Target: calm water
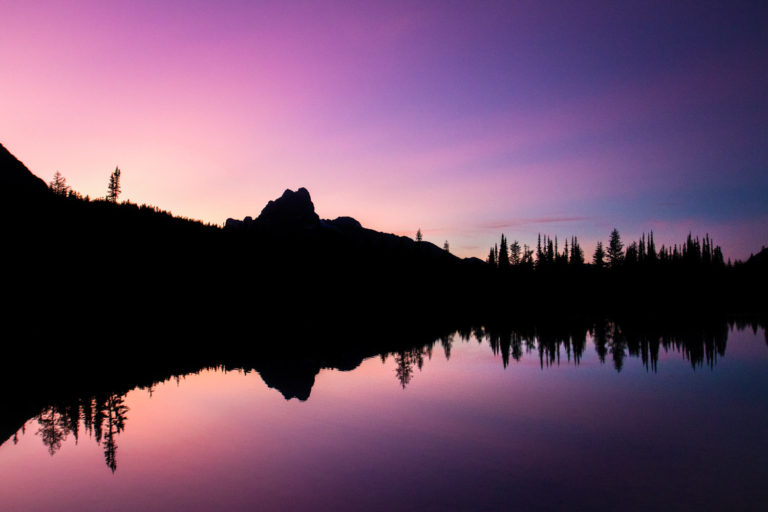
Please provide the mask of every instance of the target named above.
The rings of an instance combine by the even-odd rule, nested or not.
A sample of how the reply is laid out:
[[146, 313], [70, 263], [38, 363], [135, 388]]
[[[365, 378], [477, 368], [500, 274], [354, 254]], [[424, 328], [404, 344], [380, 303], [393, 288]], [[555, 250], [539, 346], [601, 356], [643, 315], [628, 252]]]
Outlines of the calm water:
[[588, 335], [585, 340], [552, 344], [536, 338], [501, 340], [476, 332], [454, 336], [412, 350], [369, 358], [353, 370], [322, 369], [315, 377], [308, 399], [285, 399], [294, 392], [268, 387], [258, 373], [211, 368], [123, 394], [84, 397], [79, 406], [49, 406], [0, 447], [0, 509], [5, 511], [412, 510], [768, 510], [768, 346], [763, 329], [738, 331], [696, 344], [670, 342], [660, 348], [626, 345]]

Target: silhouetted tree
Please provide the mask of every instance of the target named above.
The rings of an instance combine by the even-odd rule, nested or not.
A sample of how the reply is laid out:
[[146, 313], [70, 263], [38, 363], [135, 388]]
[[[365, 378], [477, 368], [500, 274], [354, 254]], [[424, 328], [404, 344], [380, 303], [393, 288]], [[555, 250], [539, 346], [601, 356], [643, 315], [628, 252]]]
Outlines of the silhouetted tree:
[[570, 258], [569, 263], [573, 266], [581, 266], [584, 262], [584, 255], [583, 251], [579, 245], [577, 237], [573, 236], [571, 241]]
[[450, 248], [449, 243], [447, 240], [444, 243], [443, 248], [445, 251], [446, 252], [450, 252]]
[[66, 179], [63, 177], [59, 171], [56, 171], [52, 180], [49, 185], [50, 188], [53, 193], [59, 196], [66, 196], [70, 188], [66, 183]]
[[519, 265], [521, 261], [521, 249], [520, 245], [516, 239], [510, 246], [510, 263], [513, 265]]
[[602, 242], [598, 240], [597, 244], [596, 249], [593, 255], [592, 263], [595, 267], [602, 268], [605, 266], [605, 251], [604, 253]]
[[623, 263], [624, 259], [623, 245], [618, 231], [615, 227], [611, 233], [607, 253], [608, 263], [611, 268], [617, 268]]
[[546, 262], [550, 264], [555, 262], [555, 250], [554, 245], [552, 239], [547, 236]]
[[[723, 255], [720, 246], [716, 246], [714, 249], [713, 254], [713, 264], [717, 266], [723, 266], [725, 265]], [[766, 332], [768, 333], [768, 329]], [[729, 265], [730, 267], [730, 262]]]
[[627, 248], [624, 261], [628, 265], [633, 265], [638, 263], [640, 259], [638, 245], [636, 242], [632, 242]]
[[647, 249], [647, 253], [646, 258], [649, 263], [654, 263], [658, 260], [653, 235], [653, 231], [650, 231], [648, 238]]
[[116, 203], [121, 192], [120, 178], [121, 174], [119, 167], [117, 167], [110, 176], [108, 187], [108, 191], [106, 199], [110, 202]]
[[498, 258], [498, 266], [501, 268], [508, 268], [510, 264], [507, 240], [503, 234], [501, 236], [501, 242], [499, 247]]
[[545, 263], [545, 255], [544, 251], [542, 247], [542, 240], [540, 232], [538, 235], [536, 251], [536, 264], [537, 268], [542, 267]]

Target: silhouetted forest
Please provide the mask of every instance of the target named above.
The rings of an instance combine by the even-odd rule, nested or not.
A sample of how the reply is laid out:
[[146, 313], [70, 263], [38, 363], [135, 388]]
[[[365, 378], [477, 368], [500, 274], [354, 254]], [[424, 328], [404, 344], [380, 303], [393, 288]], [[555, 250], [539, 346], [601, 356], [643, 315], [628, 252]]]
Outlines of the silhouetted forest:
[[601, 243], [590, 260], [574, 236], [561, 243], [544, 235], [533, 249], [502, 237], [500, 246], [491, 249], [487, 263], [474, 258], [460, 259], [435, 244], [365, 229], [353, 218], [320, 219], [306, 190], [286, 191], [282, 197], [270, 202], [257, 218], [228, 219], [224, 228], [174, 216], [154, 207], [119, 201], [121, 170], [117, 167], [105, 182], [105, 199], [85, 198], [70, 188], [58, 172], [49, 187], [0, 145], [0, 183], [6, 193], [2, 208], [6, 268], [10, 268], [5, 292], [14, 300], [5, 314], [9, 328], [25, 335], [53, 336], [65, 326], [90, 332], [119, 333], [155, 324], [218, 333], [227, 325], [237, 332], [268, 323], [311, 332], [318, 324], [327, 327], [374, 322], [395, 318], [400, 321], [443, 324], [446, 318], [481, 324], [490, 319], [546, 314], [616, 314], [628, 311], [665, 314], [736, 313], [763, 313], [768, 302], [764, 293], [755, 293], [768, 283], [768, 248], [743, 263], [725, 262], [722, 251], [707, 235], [700, 239], [691, 235], [679, 246], [656, 248], [652, 232], [625, 246], [615, 229], [605, 250]]

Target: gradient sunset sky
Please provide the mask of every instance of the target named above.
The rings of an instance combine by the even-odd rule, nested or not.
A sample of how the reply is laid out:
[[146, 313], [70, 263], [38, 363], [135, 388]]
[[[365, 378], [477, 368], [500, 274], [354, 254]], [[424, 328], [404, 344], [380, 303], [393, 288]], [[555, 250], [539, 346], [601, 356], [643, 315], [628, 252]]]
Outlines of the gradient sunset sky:
[[484, 257], [500, 234], [534, 245], [537, 232], [561, 237], [578, 235], [588, 256], [615, 225], [627, 240], [653, 228], [658, 245], [709, 232], [728, 257], [742, 259], [768, 244], [768, 2], [650, 1], [565, 2], [551, 1], [312, 1], [0, 1], [0, 142], [47, 182], [58, 169], [75, 189], [92, 197], [105, 196], [109, 173], [118, 165], [122, 170], [123, 199], [160, 206], [177, 214], [221, 224], [228, 217], [255, 216], [286, 188], [308, 187], [320, 217], [353, 216], [370, 228], [412, 236], [420, 226], [426, 239], [440, 245], [447, 239], [457, 255]]

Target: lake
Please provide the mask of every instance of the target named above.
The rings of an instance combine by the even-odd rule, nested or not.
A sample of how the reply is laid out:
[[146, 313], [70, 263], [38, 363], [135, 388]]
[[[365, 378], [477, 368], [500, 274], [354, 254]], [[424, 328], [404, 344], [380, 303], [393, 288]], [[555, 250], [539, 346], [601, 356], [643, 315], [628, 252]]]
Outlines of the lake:
[[266, 362], [259, 370], [219, 363], [124, 392], [103, 391], [49, 404], [0, 446], [0, 509], [10, 511], [438, 510], [768, 510], [768, 338], [763, 327], [738, 328], [732, 324], [714, 332], [687, 329], [685, 335], [637, 337], [610, 322], [579, 335], [556, 336], [543, 329], [525, 331], [473, 328], [427, 343], [330, 368], [315, 367], [300, 359]]

